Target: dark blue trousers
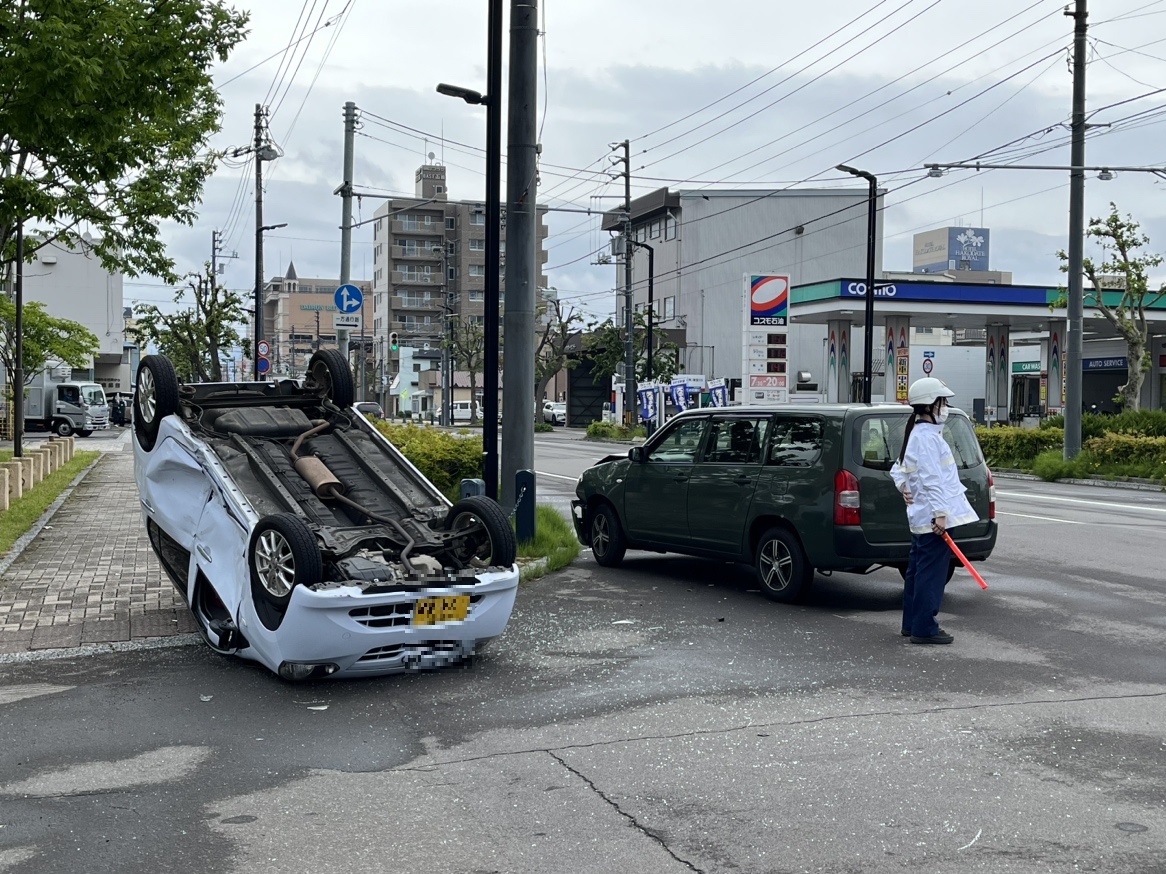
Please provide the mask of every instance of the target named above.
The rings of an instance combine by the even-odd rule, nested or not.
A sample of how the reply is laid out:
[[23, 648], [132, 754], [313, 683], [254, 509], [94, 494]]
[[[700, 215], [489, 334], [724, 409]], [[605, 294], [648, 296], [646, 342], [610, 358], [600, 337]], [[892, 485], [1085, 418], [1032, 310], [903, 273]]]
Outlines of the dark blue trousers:
[[940, 629], [935, 618], [941, 605], [951, 558], [950, 550], [942, 537], [931, 533], [913, 534], [905, 583], [903, 605], [903, 629], [910, 631], [912, 636], [927, 637], [935, 635]]

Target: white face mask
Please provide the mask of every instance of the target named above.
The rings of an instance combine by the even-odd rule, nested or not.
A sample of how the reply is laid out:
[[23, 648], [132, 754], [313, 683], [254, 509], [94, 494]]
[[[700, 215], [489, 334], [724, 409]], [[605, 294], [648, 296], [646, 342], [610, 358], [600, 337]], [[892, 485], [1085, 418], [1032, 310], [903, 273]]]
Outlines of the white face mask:
[[942, 425], [947, 421], [949, 411], [948, 407], [944, 406], [934, 415], [935, 423]]

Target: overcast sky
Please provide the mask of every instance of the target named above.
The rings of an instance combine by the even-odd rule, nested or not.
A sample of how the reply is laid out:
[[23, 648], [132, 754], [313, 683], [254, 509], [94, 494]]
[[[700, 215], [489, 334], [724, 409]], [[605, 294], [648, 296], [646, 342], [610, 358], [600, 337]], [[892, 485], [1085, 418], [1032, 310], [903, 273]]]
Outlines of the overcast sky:
[[[1064, 0], [833, 0], [819, 4], [776, 0], [542, 0], [539, 94], [542, 159], [540, 201], [560, 210], [549, 217], [549, 282], [582, 308], [601, 317], [613, 309], [614, 266], [594, 266], [590, 254], [608, 240], [595, 219], [570, 210], [612, 208], [623, 186], [605, 175], [609, 143], [631, 138], [636, 195], [666, 185], [674, 189], [864, 185], [831, 169], [845, 162], [877, 174], [886, 194], [884, 267], [910, 270], [912, 233], [949, 224], [984, 225], [992, 229], [992, 269], [1013, 271], [1015, 282], [1057, 283], [1056, 251], [1066, 245], [1068, 177], [1057, 171], [954, 171], [940, 179], [927, 179], [922, 163], [967, 160], [1063, 165], [1069, 162], [1072, 19], [1063, 15]], [[289, 223], [266, 236], [265, 275], [280, 275], [293, 257], [299, 276], [338, 276], [341, 200], [332, 193], [342, 178], [343, 104], [351, 99], [362, 113], [353, 180], [359, 190], [412, 195], [414, 171], [431, 151], [447, 166], [451, 199], [484, 200], [484, 110], [435, 93], [439, 81], [485, 90], [486, 0], [310, 0], [245, 0], [236, 5], [251, 12], [250, 36], [214, 74], [226, 107], [217, 149], [249, 145], [256, 103], [271, 107], [271, 134], [284, 156], [265, 166], [265, 223]], [[1166, 90], [1166, 54], [1166, 0], [1093, 0], [1089, 34], [1088, 95], [1088, 165], [1166, 166]], [[223, 231], [230, 260], [223, 279], [231, 288], [254, 288], [254, 169], [229, 158], [210, 181], [196, 226], [167, 228], [166, 236], [180, 271], [198, 269], [210, 256], [212, 230]], [[1087, 215], [1103, 214], [1111, 200], [1140, 220], [1157, 250], [1166, 253], [1166, 182], [1148, 173], [1121, 173], [1110, 183], [1088, 178]], [[371, 224], [354, 231], [352, 278], [372, 277]], [[126, 282], [125, 299], [162, 303], [170, 294], [155, 279]], [[370, 218], [379, 201], [369, 197], [358, 205], [358, 220]]]

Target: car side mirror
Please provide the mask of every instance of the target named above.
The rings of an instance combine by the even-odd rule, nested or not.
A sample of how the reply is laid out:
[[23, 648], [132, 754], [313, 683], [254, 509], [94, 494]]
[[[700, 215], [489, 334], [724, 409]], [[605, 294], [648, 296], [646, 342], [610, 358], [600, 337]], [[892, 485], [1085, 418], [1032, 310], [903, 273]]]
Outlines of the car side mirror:
[[633, 462], [639, 463], [644, 461], [646, 456], [643, 447], [637, 446], [629, 449], [628, 455], [629, 459]]

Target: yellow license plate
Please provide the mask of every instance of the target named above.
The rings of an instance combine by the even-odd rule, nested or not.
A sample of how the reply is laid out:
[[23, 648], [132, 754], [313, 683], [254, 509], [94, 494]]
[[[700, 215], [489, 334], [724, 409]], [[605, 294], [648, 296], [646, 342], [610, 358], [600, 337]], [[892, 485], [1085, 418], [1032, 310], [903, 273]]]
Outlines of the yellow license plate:
[[470, 599], [469, 595], [459, 595], [455, 596], [443, 596], [420, 599], [416, 603], [413, 619], [413, 625], [418, 626], [460, 621], [464, 621], [468, 614]]

